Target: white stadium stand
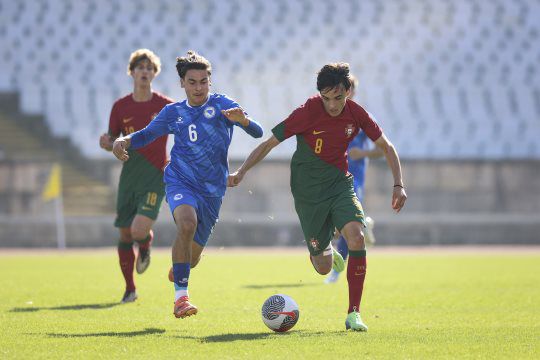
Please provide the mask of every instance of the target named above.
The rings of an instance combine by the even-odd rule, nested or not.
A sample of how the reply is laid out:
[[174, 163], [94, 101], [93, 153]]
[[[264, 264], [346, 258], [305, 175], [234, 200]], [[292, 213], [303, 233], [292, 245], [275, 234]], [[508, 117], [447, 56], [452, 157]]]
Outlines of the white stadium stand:
[[[436, 159], [540, 159], [540, 153], [540, 2], [536, 0], [365, 0], [346, 0], [338, 2], [315, 0], [242, 1], [238, 0], [160, 0], [155, 2], [111, 0], [0, 0], [0, 92], [19, 92], [22, 112], [43, 115], [55, 136], [74, 136], [85, 141], [80, 150], [92, 159], [107, 156], [97, 146], [99, 134], [107, 128], [109, 111], [116, 98], [132, 90], [126, 67], [130, 52], [140, 47], [152, 48], [161, 58], [164, 70], [155, 81], [154, 89], [177, 99], [183, 98], [175, 68], [175, 58], [190, 49], [198, 50], [212, 62], [214, 91], [223, 92], [236, 99], [256, 119], [262, 123], [267, 135], [272, 127], [315, 92], [315, 74], [320, 67], [330, 61], [347, 61], [360, 82], [357, 100], [377, 118], [403, 158]], [[259, 142], [237, 133], [230, 150], [231, 159], [242, 159]], [[295, 141], [287, 141], [271, 154], [274, 158], [288, 158], [295, 147]]]

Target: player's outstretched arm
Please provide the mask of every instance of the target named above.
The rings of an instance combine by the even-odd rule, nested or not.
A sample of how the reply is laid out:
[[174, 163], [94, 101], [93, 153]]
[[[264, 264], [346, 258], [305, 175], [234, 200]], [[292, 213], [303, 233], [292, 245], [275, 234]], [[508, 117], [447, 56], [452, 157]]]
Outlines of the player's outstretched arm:
[[131, 144], [131, 138], [129, 134], [128, 136], [117, 138], [114, 142], [112, 147], [112, 151], [115, 156], [120, 160], [124, 162], [128, 160], [129, 158], [127, 150], [130, 146]]
[[278, 139], [273, 135], [271, 137], [263, 142], [254, 149], [247, 158], [237, 171], [229, 175], [228, 180], [227, 186], [232, 187], [237, 186], [242, 180], [247, 171], [254, 166], [259, 162], [276, 146], [280, 143]]
[[403, 207], [407, 198], [402, 178], [402, 174], [400, 162], [399, 157], [395, 148], [392, 143], [388, 140], [383, 133], [375, 142], [375, 143], [382, 151], [386, 158], [388, 164], [392, 172], [394, 180], [394, 184], [392, 198], [392, 208], [398, 213]]
[[233, 108], [221, 111], [226, 118], [232, 122], [237, 123], [242, 126], [243, 129], [250, 135], [255, 138], [260, 138], [263, 134], [263, 130], [261, 126], [255, 121], [247, 117], [243, 110], [239, 107], [235, 107], [237, 108]]

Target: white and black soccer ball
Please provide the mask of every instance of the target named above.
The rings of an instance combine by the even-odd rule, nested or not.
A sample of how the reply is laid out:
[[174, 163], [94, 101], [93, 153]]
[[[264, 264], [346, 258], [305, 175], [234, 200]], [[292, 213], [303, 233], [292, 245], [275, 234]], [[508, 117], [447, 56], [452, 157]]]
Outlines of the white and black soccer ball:
[[298, 322], [299, 316], [299, 309], [297, 303], [289, 296], [281, 294], [277, 294], [269, 297], [264, 303], [262, 307], [262, 318], [265, 325], [275, 332], [284, 332], [290, 329]]

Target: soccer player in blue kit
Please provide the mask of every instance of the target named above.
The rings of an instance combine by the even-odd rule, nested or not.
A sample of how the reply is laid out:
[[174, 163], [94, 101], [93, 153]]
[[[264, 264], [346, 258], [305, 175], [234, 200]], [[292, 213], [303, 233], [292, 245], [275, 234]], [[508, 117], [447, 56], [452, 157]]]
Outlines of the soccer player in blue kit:
[[[365, 132], [361, 130], [348, 146], [349, 172], [354, 176], [354, 189], [358, 199], [363, 205], [364, 199], [365, 176], [369, 159], [381, 157], [385, 154], [377, 147], [370, 146], [370, 141]], [[367, 216], [366, 219], [365, 244], [372, 246], [375, 242], [375, 238], [373, 234], [373, 230], [374, 222], [371, 217]], [[347, 243], [342, 234], [339, 234], [336, 247], [339, 253], [345, 261], [348, 256], [348, 248]], [[355, 91], [358, 86], [358, 80], [351, 74], [350, 76], [351, 84], [349, 99], [354, 99]], [[340, 273], [333, 268], [324, 283], [335, 283], [339, 278]]]
[[263, 135], [263, 129], [258, 123], [249, 118], [242, 108], [236, 102], [225, 95], [208, 92], [211, 84], [210, 78], [212, 69], [209, 61], [191, 49], [186, 56], [177, 58], [176, 68], [180, 79], [181, 87], [185, 89], [187, 100], [166, 105], [146, 128], [116, 140], [113, 146], [113, 152], [118, 159], [124, 161], [128, 159], [127, 148], [142, 148], [164, 134], [174, 134], [174, 145], [171, 151], [171, 162], [165, 167], [164, 180], [166, 187], [166, 198], [177, 227], [177, 235], [172, 247], [172, 278], [175, 288], [175, 300], [173, 313], [178, 319], [197, 314], [198, 308], [189, 302], [188, 285], [190, 270], [198, 264], [202, 252], [217, 221], [228, 178], [228, 149], [232, 138], [234, 126], [238, 126], [256, 139]]

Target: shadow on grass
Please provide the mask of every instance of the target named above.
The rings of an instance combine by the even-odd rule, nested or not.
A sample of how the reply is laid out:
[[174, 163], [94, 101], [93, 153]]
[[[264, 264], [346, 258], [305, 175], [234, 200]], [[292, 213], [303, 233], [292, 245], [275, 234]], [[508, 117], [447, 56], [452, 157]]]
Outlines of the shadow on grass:
[[[318, 283], [288, 283], [286, 284], [265, 284], [249, 285], [243, 286], [243, 288], [252, 289], [261, 289], [276, 288], [274, 289], [281, 288], [293, 288], [311, 286], [321, 285]], [[323, 284], [322, 281], [321, 284]]]
[[184, 336], [178, 336], [178, 338], [196, 340], [202, 343], [204, 343], [242, 341], [248, 341], [264, 339], [276, 339], [280, 337], [284, 337], [295, 336], [304, 338], [326, 336], [340, 334], [347, 334], [343, 331], [335, 331], [331, 332], [323, 331], [314, 332], [299, 330], [293, 330], [282, 333], [277, 333], [269, 331], [268, 332], [248, 333], [229, 333], [202, 337]]
[[146, 329], [138, 331], [120, 332], [108, 332], [80, 334], [53, 333], [48, 333], [47, 336], [57, 338], [73, 338], [96, 337], [131, 337], [151, 335], [157, 334], [161, 334], [165, 333], [165, 329], [150, 328], [146, 328]]
[[[202, 342], [225, 342], [238, 341], [238, 340], [242, 341], [255, 340], [262, 339], [270, 337], [274, 335], [273, 333], [263, 332], [258, 333], [244, 333], [222, 334], [209, 336], [198, 338]], [[285, 333], [282, 335], [290, 335]]]
[[111, 308], [122, 304], [120, 303], [117, 302], [113, 303], [89, 304], [83, 304], [69, 305], [50, 307], [19, 307], [11, 309], [9, 312], [35, 312], [43, 310], [80, 310], [93, 309], [95, 310]]

